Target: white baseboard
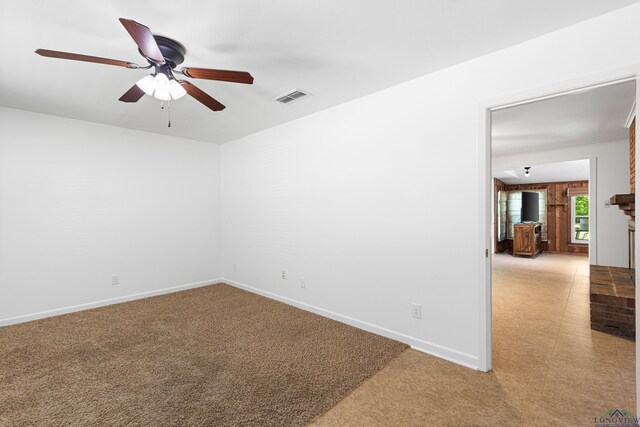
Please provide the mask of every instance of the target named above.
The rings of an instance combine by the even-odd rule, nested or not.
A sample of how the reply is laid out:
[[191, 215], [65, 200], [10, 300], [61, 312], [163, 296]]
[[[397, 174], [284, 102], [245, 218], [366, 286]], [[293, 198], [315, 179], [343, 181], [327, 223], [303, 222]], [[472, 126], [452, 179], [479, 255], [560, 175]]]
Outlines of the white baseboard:
[[0, 327], [11, 325], [64, 314], [105, 306], [135, 300], [165, 294], [206, 286], [218, 283], [224, 282], [223, 278], [209, 280], [181, 285], [162, 289], [145, 292], [119, 297], [66, 307], [3, 319], [0, 319]]
[[409, 345], [414, 349], [452, 362], [475, 370], [478, 370], [478, 357], [432, 343], [375, 325], [318, 307], [289, 298], [243, 284], [223, 277], [222, 282], [241, 289], [303, 309], [328, 318], [392, 339], [396, 340]]

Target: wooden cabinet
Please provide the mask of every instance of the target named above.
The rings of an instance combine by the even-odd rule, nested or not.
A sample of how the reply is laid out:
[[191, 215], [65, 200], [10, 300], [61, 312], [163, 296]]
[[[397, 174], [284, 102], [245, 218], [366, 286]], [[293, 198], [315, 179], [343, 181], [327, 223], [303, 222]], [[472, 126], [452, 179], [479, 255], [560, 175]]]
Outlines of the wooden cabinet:
[[536, 256], [541, 250], [541, 223], [519, 223], [514, 225], [513, 248], [513, 255]]

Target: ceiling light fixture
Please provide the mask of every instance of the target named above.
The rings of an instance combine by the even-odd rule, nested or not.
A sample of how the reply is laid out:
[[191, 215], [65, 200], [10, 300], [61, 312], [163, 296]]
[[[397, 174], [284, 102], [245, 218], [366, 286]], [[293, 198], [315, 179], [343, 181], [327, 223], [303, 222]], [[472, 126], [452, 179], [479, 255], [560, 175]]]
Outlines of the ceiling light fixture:
[[[140, 91], [147, 95], [152, 96], [161, 101], [161, 108], [164, 109], [166, 103], [168, 118], [168, 127], [171, 127], [171, 114], [169, 101], [179, 99], [188, 93], [181, 83], [177, 81], [173, 75], [171, 68], [167, 64], [156, 65], [154, 74], [146, 76], [139, 80], [136, 84]], [[140, 97], [143, 95], [141, 92]]]
[[530, 175], [530, 168], [531, 168], [529, 165], [528, 167], [524, 167], [525, 171], [525, 177], [529, 177]]
[[148, 75], [139, 80], [136, 84], [144, 93], [150, 96], [153, 96], [159, 100], [166, 101], [173, 99], [178, 99], [182, 97], [187, 93], [180, 83], [178, 83], [172, 75], [170, 79], [164, 72], [158, 72], [154, 75]]

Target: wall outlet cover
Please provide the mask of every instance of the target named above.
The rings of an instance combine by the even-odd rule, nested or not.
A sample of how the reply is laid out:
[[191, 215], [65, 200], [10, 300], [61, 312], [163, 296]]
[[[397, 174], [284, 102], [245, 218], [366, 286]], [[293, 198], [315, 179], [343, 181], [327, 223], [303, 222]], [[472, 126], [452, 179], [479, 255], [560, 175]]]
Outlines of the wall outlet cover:
[[411, 309], [412, 317], [417, 319], [421, 319], [421, 305], [419, 304], [412, 304]]

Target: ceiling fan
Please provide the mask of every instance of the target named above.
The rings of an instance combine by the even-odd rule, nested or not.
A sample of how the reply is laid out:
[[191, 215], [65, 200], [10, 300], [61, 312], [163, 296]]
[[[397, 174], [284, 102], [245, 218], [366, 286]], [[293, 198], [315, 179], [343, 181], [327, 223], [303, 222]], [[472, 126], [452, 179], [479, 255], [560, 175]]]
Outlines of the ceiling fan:
[[225, 106], [190, 82], [176, 79], [173, 73], [178, 73], [190, 78], [214, 80], [238, 83], [252, 84], [254, 79], [248, 72], [189, 67], [177, 69], [176, 67], [184, 62], [186, 51], [185, 47], [177, 41], [170, 38], [152, 34], [149, 28], [135, 21], [123, 18], [119, 20], [138, 46], [138, 51], [148, 62], [149, 66], [141, 66], [132, 62], [65, 52], [42, 49], [37, 49], [35, 53], [47, 57], [97, 63], [118, 66], [131, 69], [154, 69], [153, 73], [141, 79], [118, 99], [123, 102], [135, 103], [146, 94], [154, 97], [162, 101], [177, 99], [187, 94], [214, 111], [224, 110]]

